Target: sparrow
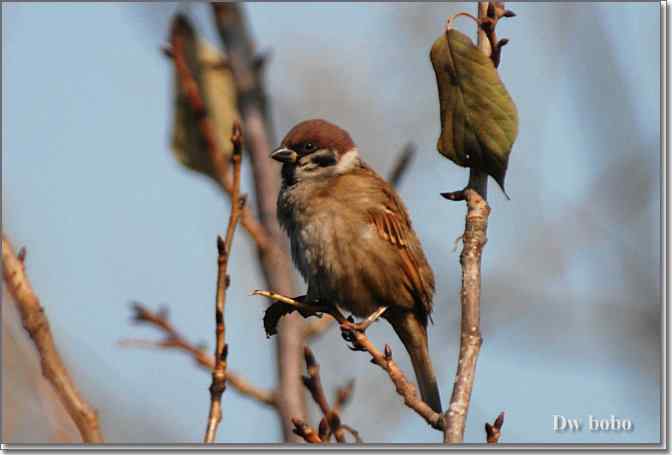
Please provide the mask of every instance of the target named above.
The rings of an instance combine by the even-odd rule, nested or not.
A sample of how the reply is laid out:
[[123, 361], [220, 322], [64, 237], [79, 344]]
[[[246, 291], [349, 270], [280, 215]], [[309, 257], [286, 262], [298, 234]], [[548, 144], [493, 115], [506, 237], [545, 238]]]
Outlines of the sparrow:
[[426, 259], [406, 209], [395, 189], [363, 161], [349, 133], [324, 119], [314, 119], [299, 123], [288, 132], [278, 148], [271, 153], [271, 158], [282, 163], [282, 182], [277, 201], [277, 219], [289, 237], [292, 259], [308, 286], [306, 303], [333, 304], [361, 318], [366, 318], [377, 312], [390, 323], [409, 354], [423, 400], [436, 412], [441, 412], [440, 396], [429, 353], [427, 328], [435, 286], [433, 273]]

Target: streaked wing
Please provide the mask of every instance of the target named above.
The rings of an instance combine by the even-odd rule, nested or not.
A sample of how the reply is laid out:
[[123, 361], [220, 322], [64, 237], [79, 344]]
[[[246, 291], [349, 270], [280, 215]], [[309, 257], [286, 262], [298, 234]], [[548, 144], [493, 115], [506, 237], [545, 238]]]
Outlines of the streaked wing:
[[368, 211], [369, 220], [380, 237], [396, 247], [407, 284], [411, 292], [423, 305], [427, 313], [431, 312], [431, 285], [424, 280], [420, 269], [420, 261], [415, 252], [414, 247], [417, 243], [416, 239], [412, 238], [413, 234], [408, 217], [404, 209], [397, 204], [395, 198], [388, 193], [388, 203], [383, 207], [375, 208]]

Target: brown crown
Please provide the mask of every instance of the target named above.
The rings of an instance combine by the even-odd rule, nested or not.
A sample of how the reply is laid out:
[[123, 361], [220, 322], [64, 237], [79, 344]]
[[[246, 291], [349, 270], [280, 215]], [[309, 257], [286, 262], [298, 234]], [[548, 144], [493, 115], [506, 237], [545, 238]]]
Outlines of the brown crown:
[[354, 143], [347, 131], [325, 120], [319, 119], [311, 119], [299, 123], [290, 130], [282, 141], [282, 146], [292, 149], [296, 145], [309, 142], [315, 145], [317, 149], [332, 149], [341, 154], [346, 152], [354, 147]]

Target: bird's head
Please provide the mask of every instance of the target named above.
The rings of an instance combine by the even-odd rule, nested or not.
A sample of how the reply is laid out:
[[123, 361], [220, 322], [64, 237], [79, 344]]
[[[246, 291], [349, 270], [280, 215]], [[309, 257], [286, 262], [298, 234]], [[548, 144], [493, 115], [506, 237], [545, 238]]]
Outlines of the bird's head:
[[286, 183], [295, 182], [310, 179], [321, 179], [348, 172], [360, 164], [359, 155], [356, 147], [347, 131], [329, 122], [319, 119], [300, 122], [287, 133], [280, 146], [271, 153], [270, 157], [283, 163], [282, 175]]

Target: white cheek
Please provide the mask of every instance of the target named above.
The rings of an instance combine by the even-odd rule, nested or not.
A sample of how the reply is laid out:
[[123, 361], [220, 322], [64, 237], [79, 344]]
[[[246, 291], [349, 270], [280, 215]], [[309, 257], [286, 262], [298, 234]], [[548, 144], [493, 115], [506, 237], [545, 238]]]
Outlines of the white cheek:
[[360, 161], [358, 151], [355, 147], [341, 156], [339, 161], [335, 168], [335, 174], [342, 174], [347, 172], [358, 166]]

